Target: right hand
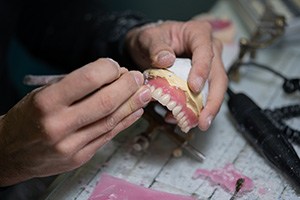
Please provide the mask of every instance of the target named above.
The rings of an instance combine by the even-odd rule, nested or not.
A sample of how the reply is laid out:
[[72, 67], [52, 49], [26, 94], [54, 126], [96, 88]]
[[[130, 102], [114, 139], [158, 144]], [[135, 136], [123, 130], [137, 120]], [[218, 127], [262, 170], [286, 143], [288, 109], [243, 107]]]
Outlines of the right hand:
[[144, 81], [142, 73], [135, 71], [129, 71], [121, 67], [115, 62], [109, 59], [100, 59], [71, 73], [58, 82], [36, 90], [30, 93], [16, 105], [5, 115], [0, 118], [0, 186], [5, 186], [13, 184], [35, 177], [42, 177], [56, 174], [71, 170], [80, 166], [88, 161], [95, 153], [98, 149], [110, 140], [118, 133], [128, 127], [143, 115], [143, 108], [151, 99], [150, 89], [142, 84]]
[[206, 81], [209, 81], [209, 92], [206, 104], [201, 111], [199, 115], [198, 126], [202, 131], [206, 131], [210, 126], [213, 120], [219, 111], [222, 104], [227, 87], [227, 77], [222, 60], [222, 43], [212, 36], [212, 28], [209, 22], [205, 20], [191, 20], [185, 22], [171, 21], [167, 21], [151, 24], [147, 24], [143, 26], [134, 28], [129, 31], [125, 38], [125, 45], [134, 62], [139, 66], [146, 68], [150, 67], [165, 68], [169, 67], [174, 64], [175, 58], [178, 57], [190, 58], [192, 61], [192, 66], [187, 81], [190, 89], [196, 94], [200, 93]]

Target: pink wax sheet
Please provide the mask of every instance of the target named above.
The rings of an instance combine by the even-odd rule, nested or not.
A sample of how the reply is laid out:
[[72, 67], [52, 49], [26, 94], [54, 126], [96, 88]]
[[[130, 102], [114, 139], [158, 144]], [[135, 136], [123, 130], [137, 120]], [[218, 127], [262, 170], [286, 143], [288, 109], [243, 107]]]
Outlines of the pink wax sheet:
[[88, 200], [196, 200], [195, 198], [187, 196], [171, 194], [170, 193], [162, 192], [147, 188], [143, 187], [109, 175], [105, 173], [101, 175], [99, 182], [96, 186], [94, 190]]
[[244, 175], [243, 175], [236, 169], [235, 168], [233, 164], [226, 164], [223, 168], [210, 170], [202, 169], [197, 169], [194, 174], [193, 177], [194, 179], [198, 178], [202, 176], [210, 178], [212, 182], [220, 185], [224, 188], [233, 193], [234, 192], [236, 187], [236, 183], [238, 179], [243, 178], [244, 182], [240, 190], [240, 192], [248, 192], [253, 190], [254, 186], [254, 184], [252, 180], [248, 177]]

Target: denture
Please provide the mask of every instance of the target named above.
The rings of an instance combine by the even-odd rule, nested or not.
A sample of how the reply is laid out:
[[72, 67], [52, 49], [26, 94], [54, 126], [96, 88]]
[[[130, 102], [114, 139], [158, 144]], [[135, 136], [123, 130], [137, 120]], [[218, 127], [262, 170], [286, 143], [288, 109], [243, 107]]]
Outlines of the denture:
[[169, 68], [165, 69], [147, 69], [144, 73], [146, 79], [145, 83], [149, 86], [151, 90], [152, 98], [171, 111], [173, 116], [176, 120], [177, 124], [183, 132], [187, 133], [190, 129], [197, 126], [198, 124], [199, 115], [205, 104], [206, 99], [208, 91], [208, 87], [207, 82], [205, 85], [201, 93], [197, 94], [193, 93], [189, 88], [187, 82], [187, 77], [190, 70], [191, 64], [191, 59], [176, 59], [174, 65]]

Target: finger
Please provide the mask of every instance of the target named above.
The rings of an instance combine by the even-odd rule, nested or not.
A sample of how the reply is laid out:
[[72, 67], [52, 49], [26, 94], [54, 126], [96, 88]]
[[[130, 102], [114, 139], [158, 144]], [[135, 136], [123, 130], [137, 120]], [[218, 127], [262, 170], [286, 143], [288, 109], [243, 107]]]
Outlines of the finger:
[[[68, 106], [79, 100], [94, 91], [107, 84], [112, 82], [118, 78], [123, 70], [121, 70], [120, 66], [114, 61], [110, 59], [99, 59], [96, 61], [88, 64], [83, 67], [76, 70], [71, 73], [64, 78], [60, 81], [50, 86], [46, 89], [41, 92], [50, 99], [52, 104], [55, 102], [57, 104], [67, 105]], [[49, 100], [45, 99], [45, 103]]]
[[222, 62], [221, 53], [222, 49], [220, 44], [218, 43], [215, 47], [216, 55], [212, 63], [212, 67], [211, 74], [209, 78], [209, 91], [206, 104], [200, 114], [199, 119], [199, 128], [204, 131], [208, 129], [212, 122], [212, 121], [219, 111], [220, 108], [224, 99], [224, 95], [226, 91], [228, 82], [228, 79], [226, 75], [225, 69]]
[[79, 166], [91, 159], [92, 157], [98, 149], [108, 142], [119, 133], [123, 130], [127, 128], [135, 122], [141, 117], [143, 113], [143, 109], [140, 109], [125, 118], [112, 130], [106, 134], [100, 136], [96, 138], [76, 153], [73, 157], [73, 161]]
[[155, 24], [151, 26], [147, 25], [144, 27], [142, 27], [137, 38], [137, 43], [141, 45], [139, 45], [141, 51], [145, 56], [146, 57], [150, 58], [149, 63], [154, 67], [163, 67], [163, 68], [171, 66], [174, 62], [176, 57], [174, 51], [171, 46], [171, 40], [168, 31], [163, 31], [165, 30], [160, 27], [160, 24]]
[[188, 47], [192, 55], [192, 67], [189, 74], [188, 81], [189, 86], [192, 91], [196, 93], [200, 92], [203, 86], [205, 81], [208, 77], [211, 69], [211, 63], [214, 56], [213, 49], [212, 45], [213, 45], [212, 37], [211, 26], [208, 22], [199, 22], [191, 22], [187, 24], [185, 29], [186, 31], [185, 35], [186, 35]]
[[171, 124], [177, 124], [178, 123], [176, 119], [172, 113], [173, 112], [168, 111], [164, 117], [165, 122]]
[[58, 144], [58, 149], [66, 148], [68, 152], [74, 152], [78, 151], [93, 140], [98, 137], [105, 134], [110, 131], [114, 129], [123, 120], [127, 117], [131, 115], [146, 105], [151, 99], [151, 91], [147, 86], [143, 86], [142, 88], [125, 103], [120, 107], [112, 114], [89, 125], [82, 128], [66, 138]]
[[144, 80], [143, 76], [140, 72], [136, 71], [131, 71], [124, 74], [117, 80], [109, 85], [102, 88], [98, 91], [81, 101], [73, 105], [69, 108], [65, 118], [69, 120], [69, 125], [74, 131], [86, 125], [94, 122], [111, 114], [112, 113], [129, 99], [142, 85]]
[[128, 72], [128, 69], [124, 67], [121, 67], [120, 70], [120, 75], [124, 74], [124, 73]]

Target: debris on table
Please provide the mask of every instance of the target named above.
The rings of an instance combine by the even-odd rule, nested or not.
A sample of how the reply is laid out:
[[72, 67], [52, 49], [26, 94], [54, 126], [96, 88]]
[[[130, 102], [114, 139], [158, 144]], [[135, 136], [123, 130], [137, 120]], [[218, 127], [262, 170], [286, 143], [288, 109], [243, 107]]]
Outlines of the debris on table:
[[239, 189], [241, 193], [245, 192], [249, 192], [253, 190], [254, 186], [253, 180], [244, 175], [236, 169], [235, 168], [233, 164], [226, 164], [223, 168], [210, 170], [202, 169], [197, 169], [193, 175], [193, 179], [196, 179], [200, 177], [209, 177], [212, 182], [220, 185], [228, 191], [232, 193], [236, 192], [236, 184], [238, 180], [243, 180], [243, 183]]

